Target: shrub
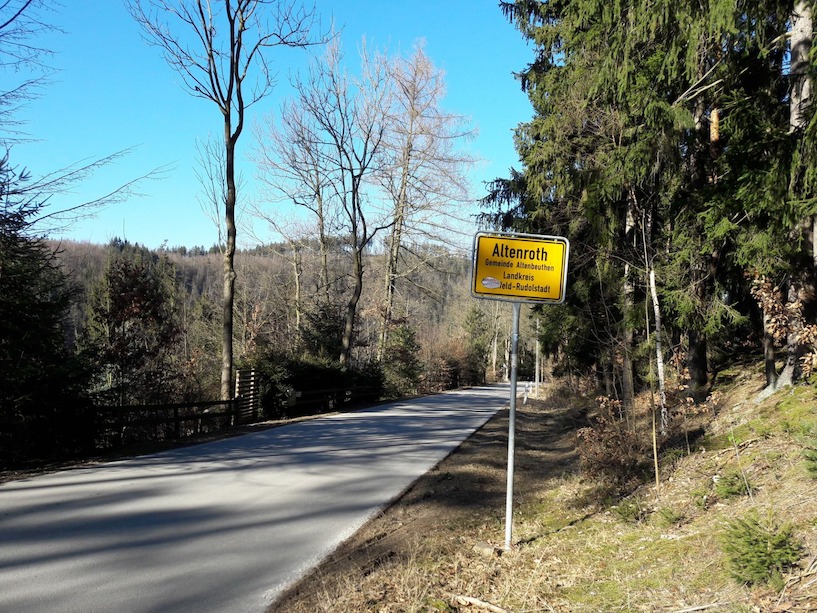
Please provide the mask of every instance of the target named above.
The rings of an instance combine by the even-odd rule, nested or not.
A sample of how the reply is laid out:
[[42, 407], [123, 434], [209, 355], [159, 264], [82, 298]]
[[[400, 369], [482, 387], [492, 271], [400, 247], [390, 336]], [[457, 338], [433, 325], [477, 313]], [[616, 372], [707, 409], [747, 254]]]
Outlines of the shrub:
[[395, 398], [416, 394], [422, 369], [418, 354], [420, 348], [416, 341], [415, 331], [407, 325], [402, 325], [395, 328], [389, 337], [383, 364], [383, 373], [385, 393], [386, 397]]
[[706, 509], [711, 501], [709, 494], [709, 490], [706, 488], [696, 488], [689, 492], [696, 506], [701, 509]]
[[642, 500], [637, 495], [623, 500], [618, 504], [610, 508], [616, 516], [623, 521], [629, 523], [640, 523], [647, 517], [647, 510]]
[[589, 427], [582, 428], [577, 431], [578, 443], [577, 447], [582, 471], [589, 478], [607, 478], [620, 483], [642, 472], [647, 454], [647, 447], [639, 438], [636, 433], [628, 429], [622, 421], [614, 417], [610, 405], [611, 401], [606, 398], [599, 398], [600, 414]]
[[683, 512], [677, 510], [670, 507], [662, 507], [658, 509], [657, 520], [658, 526], [669, 527], [678, 525], [684, 522], [686, 518]]
[[382, 398], [384, 394], [384, 374], [381, 364], [374, 360], [372, 360], [358, 365], [346, 371], [346, 385], [355, 390], [351, 398], [352, 403], [356, 405], [363, 403], [373, 402]]
[[778, 590], [783, 588], [783, 572], [797, 562], [800, 556], [801, 547], [793, 533], [793, 526], [789, 523], [778, 525], [770, 514], [764, 521], [760, 519], [755, 511], [751, 511], [743, 517], [728, 521], [722, 539], [722, 551], [726, 555], [729, 569], [733, 579], [750, 585], [768, 583]]
[[674, 467], [680, 460], [688, 455], [686, 450], [678, 447], [669, 448], [661, 454], [660, 461], [661, 466], [666, 469]]
[[421, 373], [419, 383], [419, 389], [420, 393], [435, 393], [459, 387], [460, 383], [460, 362], [455, 358], [443, 356], [435, 356], [426, 366], [425, 372]]
[[715, 492], [720, 499], [724, 500], [739, 496], [748, 496], [755, 490], [742, 471], [738, 470], [733, 470], [723, 474], [718, 478], [715, 484]]

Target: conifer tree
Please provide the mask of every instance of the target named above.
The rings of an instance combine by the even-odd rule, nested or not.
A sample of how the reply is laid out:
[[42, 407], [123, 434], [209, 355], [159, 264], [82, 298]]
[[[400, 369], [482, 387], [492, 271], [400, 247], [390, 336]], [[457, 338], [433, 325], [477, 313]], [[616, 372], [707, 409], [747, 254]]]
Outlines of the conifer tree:
[[72, 295], [72, 288], [58, 264], [54, 253], [34, 231], [31, 224], [43, 204], [27, 190], [28, 174], [11, 166], [7, 155], [0, 159], [0, 464], [7, 465], [26, 459], [58, 456], [84, 450], [93, 445], [93, 431], [89, 422], [89, 405], [85, 396], [86, 372], [66, 347], [63, 325]]
[[98, 368], [99, 380], [95, 390], [106, 403], [120, 405], [165, 402], [173, 400], [179, 372], [176, 362], [175, 345], [179, 332], [174, 306], [175, 272], [171, 263], [164, 257], [153, 254], [143, 248], [115, 239], [109, 247], [110, 253], [103, 276], [93, 289], [90, 300], [87, 333], [83, 343], [88, 354]]

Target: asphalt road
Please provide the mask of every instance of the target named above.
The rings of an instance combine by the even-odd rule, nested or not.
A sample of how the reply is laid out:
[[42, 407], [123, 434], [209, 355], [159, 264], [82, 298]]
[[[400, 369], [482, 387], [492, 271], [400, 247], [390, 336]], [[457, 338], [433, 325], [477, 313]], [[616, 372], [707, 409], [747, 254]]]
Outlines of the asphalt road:
[[508, 385], [463, 390], [300, 423], [139, 458], [56, 473], [0, 485], [0, 613], [179, 612], [261, 612], [278, 593], [312, 567], [455, 448], [509, 401]]

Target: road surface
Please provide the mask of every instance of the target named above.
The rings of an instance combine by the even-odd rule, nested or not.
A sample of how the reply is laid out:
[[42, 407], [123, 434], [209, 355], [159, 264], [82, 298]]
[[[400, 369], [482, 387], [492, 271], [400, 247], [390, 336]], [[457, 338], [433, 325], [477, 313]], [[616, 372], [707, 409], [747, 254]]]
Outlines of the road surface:
[[75, 469], [0, 485], [0, 613], [78, 612], [164, 613], [171, 612], [262, 612], [275, 596], [312, 567], [453, 450], [509, 400], [508, 385], [462, 390], [342, 415], [331, 416], [167, 452], [86, 468]]

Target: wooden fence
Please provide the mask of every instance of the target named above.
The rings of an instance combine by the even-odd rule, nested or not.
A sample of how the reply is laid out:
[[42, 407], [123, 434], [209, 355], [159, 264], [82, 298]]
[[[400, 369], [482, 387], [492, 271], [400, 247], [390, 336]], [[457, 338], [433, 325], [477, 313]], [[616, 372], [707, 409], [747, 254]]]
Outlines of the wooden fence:
[[[177, 404], [114, 406], [96, 406], [97, 447], [101, 449], [118, 448], [144, 442], [169, 439], [178, 439], [228, 429], [235, 426], [257, 422], [263, 418], [261, 408], [261, 378], [256, 371], [237, 371], [234, 399], [226, 401], [208, 401]], [[334, 411], [340, 411], [378, 401], [379, 391], [371, 387], [360, 387], [296, 391], [292, 391], [283, 413], [288, 417], [297, 417]]]
[[364, 405], [378, 400], [380, 391], [368, 386], [359, 386], [348, 388], [336, 388], [316, 390], [293, 391], [286, 412], [288, 416], [300, 416], [335, 411], [341, 411], [352, 407]]
[[97, 447], [104, 449], [126, 446], [140, 442], [170, 439], [178, 439], [203, 434], [257, 421], [260, 415], [260, 378], [254, 369], [236, 372], [235, 399], [224, 401], [207, 401], [176, 404], [113, 406], [100, 406], [96, 408], [97, 418]]
[[97, 422], [97, 437], [96, 446], [101, 449], [116, 448], [147, 441], [183, 438], [229, 428], [235, 421], [235, 403], [231, 400], [159, 405], [96, 406]]
[[235, 423], [239, 424], [244, 423], [252, 423], [258, 420], [261, 406], [261, 376], [254, 370], [240, 370], [236, 372], [235, 395]]

